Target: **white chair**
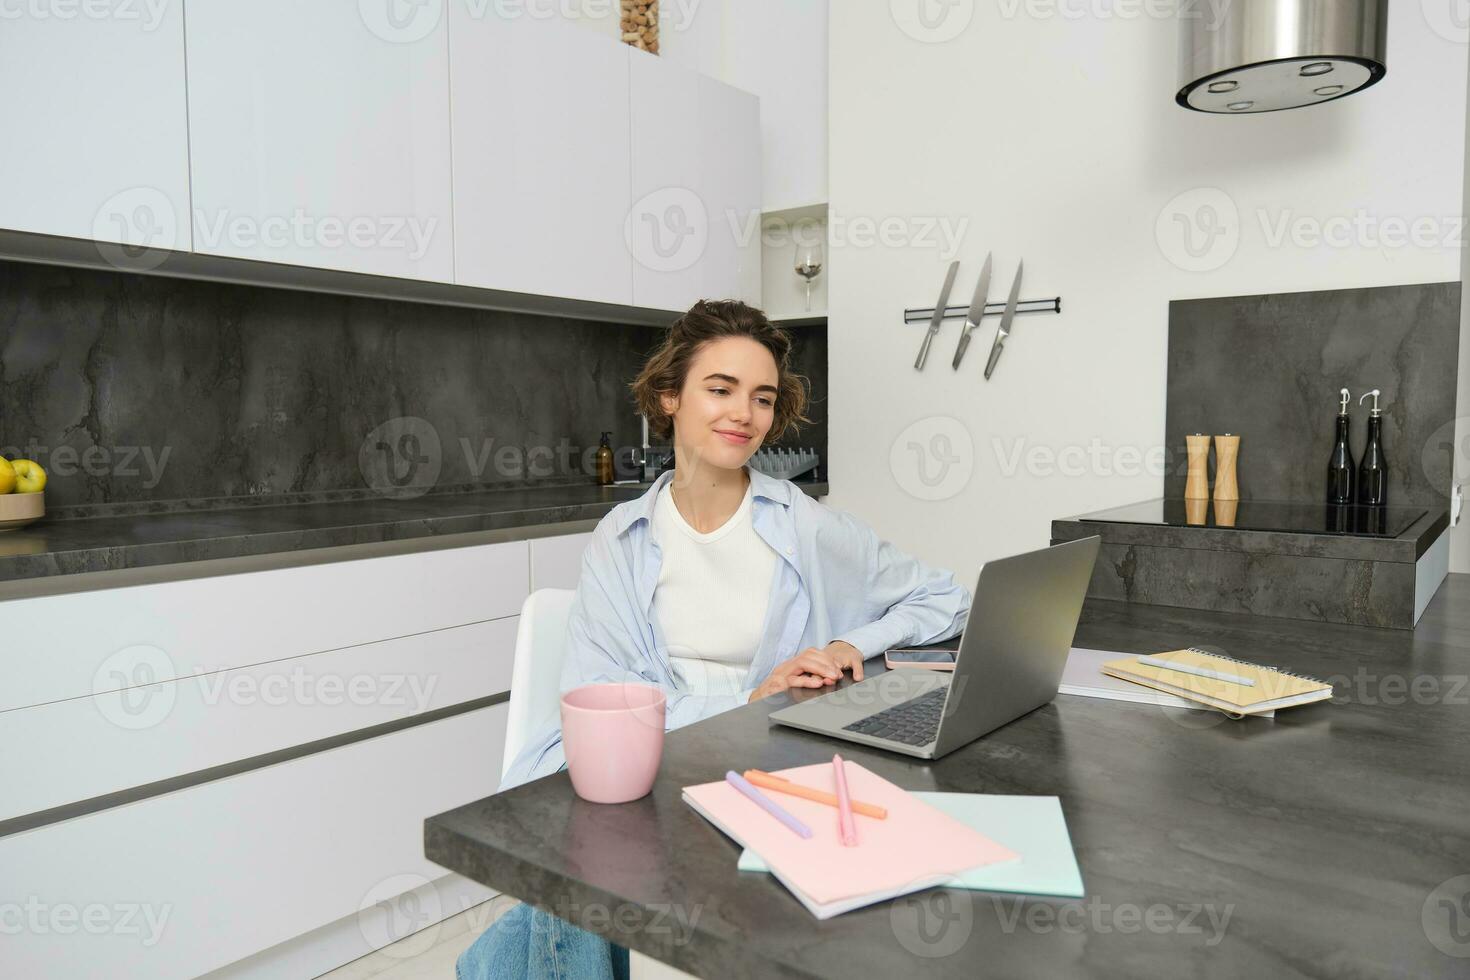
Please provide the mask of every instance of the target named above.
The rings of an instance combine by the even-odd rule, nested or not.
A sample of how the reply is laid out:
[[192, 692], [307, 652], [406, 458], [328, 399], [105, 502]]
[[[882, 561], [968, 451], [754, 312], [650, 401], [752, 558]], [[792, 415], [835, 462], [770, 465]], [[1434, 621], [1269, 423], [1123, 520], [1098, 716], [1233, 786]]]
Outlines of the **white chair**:
[[567, 627], [574, 590], [546, 588], [533, 591], [525, 601], [521, 610], [515, 649], [502, 772], [502, 779], [535, 730], [559, 714], [560, 680], [565, 652]]

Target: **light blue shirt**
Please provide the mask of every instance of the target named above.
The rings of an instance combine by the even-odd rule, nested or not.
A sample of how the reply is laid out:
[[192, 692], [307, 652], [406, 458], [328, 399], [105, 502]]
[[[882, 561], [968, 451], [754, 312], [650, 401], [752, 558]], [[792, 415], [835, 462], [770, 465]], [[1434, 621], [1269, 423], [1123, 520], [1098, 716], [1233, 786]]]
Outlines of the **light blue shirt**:
[[[667, 693], [666, 731], [744, 704], [777, 665], [805, 650], [842, 639], [870, 658], [896, 646], [922, 644], [952, 637], [964, 630], [972, 596], [949, 572], [928, 566], [881, 539], [858, 518], [814, 500], [789, 481], [778, 480], [746, 466], [751, 484], [753, 529], [779, 556], [760, 642], [744, 680], [744, 690], [735, 694], [699, 695], [682, 688], [671, 665], [661, 631], [650, 612], [661, 564], [661, 550], [650, 530], [658, 493], [674, 474], [665, 471], [640, 499], [619, 504], [599, 522], [585, 551], [578, 587], [570, 610], [560, 691], [592, 683], [636, 682], [656, 685]], [[552, 717], [528, 741], [503, 779], [501, 790], [557, 771], [565, 764], [559, 720]]]

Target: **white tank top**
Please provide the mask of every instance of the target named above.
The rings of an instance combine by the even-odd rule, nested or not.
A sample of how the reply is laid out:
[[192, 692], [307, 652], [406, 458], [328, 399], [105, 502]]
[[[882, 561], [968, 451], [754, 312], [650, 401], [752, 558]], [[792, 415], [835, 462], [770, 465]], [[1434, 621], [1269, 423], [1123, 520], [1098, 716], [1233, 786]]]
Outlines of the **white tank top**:
[[680, 515], [667, 482], [656, 499], [652, 527], [663, 556], [652, 603], [652, 615], [661, 626], [674, 672], [686, 690], [703, 695], [733, 694], [743, 690], [745, 677], [761, 639], [778, 554], [754, 531], [752, 520], [752, 491], [750, 486], [736, 512], [720, 527], [706, 534], [696, 530]]

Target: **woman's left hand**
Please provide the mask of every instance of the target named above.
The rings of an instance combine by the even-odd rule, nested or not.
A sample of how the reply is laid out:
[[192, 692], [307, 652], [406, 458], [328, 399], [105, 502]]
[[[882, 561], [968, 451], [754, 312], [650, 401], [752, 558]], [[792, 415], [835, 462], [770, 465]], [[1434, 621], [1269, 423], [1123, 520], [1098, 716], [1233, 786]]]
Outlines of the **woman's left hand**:
[[[836, 671], [850, 670], [854, 681], [863, 680], [863, 654], [855, 647], [847, 642], [838, 640], [830, 643], [822, 648], [810, 647], [800, 651], [800, 654], [811, 654], [828, 661]], [[834, 678], [824, 677], [826, 683], [836, 683]]]

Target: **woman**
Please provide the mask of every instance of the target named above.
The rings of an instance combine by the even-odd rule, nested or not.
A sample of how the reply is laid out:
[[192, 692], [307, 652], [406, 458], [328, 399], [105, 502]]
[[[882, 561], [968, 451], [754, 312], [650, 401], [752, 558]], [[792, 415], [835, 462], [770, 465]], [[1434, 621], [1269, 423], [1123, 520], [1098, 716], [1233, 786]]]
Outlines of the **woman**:
[[[632, 681], [659, 685], [667, 694], [666, 728], [673, 729], [790, 688], [818, 688], [834, 684], [846, 670], [860, 681], [865, 660], [896, 646], [927, 643], [957, 635], [965, 625], [971, 597], [949, 572], [932, 569], [883, 541], [856, 517], [818, 503], [788, 481], [775, 480], [746, 465], [756, 450], [805, 418], [806, 381], [789, 370], [790, 337], [757, 310], [737, 301], [701, 301], [680, 318], [631, 386], [638, 405], [659, 438], [673, 440], [674, 462], [638, 500], [621, 504], [600, 521], [585, 552], [579, 584], [570, 612], [562, 691], [587, 683]], [[508, 911], [459, 958], [458, 977], [604, 978], [627, 977], [627, 950], [523, 904]], [[532, 739], [509, 768], [501, 790], [565, 768], [559, 725], [553, 722]]]

